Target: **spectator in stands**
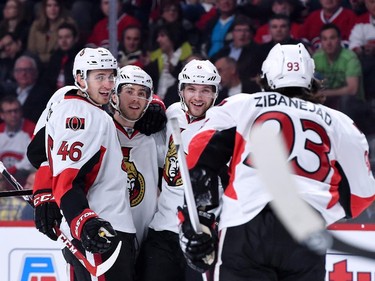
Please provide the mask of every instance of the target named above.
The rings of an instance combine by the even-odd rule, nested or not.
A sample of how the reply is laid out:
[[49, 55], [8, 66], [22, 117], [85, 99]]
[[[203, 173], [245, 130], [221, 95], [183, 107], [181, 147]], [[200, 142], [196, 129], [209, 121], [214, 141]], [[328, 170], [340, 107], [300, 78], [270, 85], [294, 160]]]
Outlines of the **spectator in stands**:
[[76, 26], [70, 23], [63, 23], [58, 27], [57, 34], [57, 42], [58, 46], [56, 50], [52, 53], [49, 63], [44, 74], [43, 84], [45, 82], [53, 92], [58, 89], [66, 85], [74, 85], [74, 79], [72, 74], [73, 64], [75, 56], [81, 48], [77, 43], [79, 38], [78, 33]]
[[[10, 221], [21, 220], [22, 212], [24, 208], [25, 208], [27, 204], [22, 198], [16, 197], [8, 197], [6, 198], [0, 198], [0, 221]], [[0, 176], [0, 191], [5, 191], [9, 190], [8, 185], [8, 184], [1, 173]]]
[[19, 182], [23, 183], [25, 181], [26, 177], [31, 170], [34, 170], [26, 155], [27, 148], [30, 142], [36, 124], [27, 119], [23, 118], [22, 108], [20, 103], [16, 96], [6, 96], [0, 100], [0, 118], [4, 121], [0, 125], [0, 159], [11, 174], [17, 178]]
[[342, 47], [341, 42], [341, 35], [340, 30], [335, 24], [325, 24], [321, 29], [320, 35], [321, 45], [321, 49], [316, 52], [313, 56], [315, 64], [315, 71], [322, 76], [324, 88], [323, 93], [326, 97], [325, 105], [343, 112], [350, 116], [355, 121], [359, 120], [357, 116], [362, 110], [360, 101], [364, 99], [361, 64], [355, 53], [352, 51]]
[[241, 93], [254, 93], [260, 91], [260, 87], [253, 82], [249, 80], [241, 80], [237, 67], [237, 63], [233, 58], [229, 57], [222, 57], [215, 62], [215, 66], [217, 69], [221, 78], [220, 87], [218, 97], [216, 101], [217, 105], [219, 103], [224, 99], [231, 96]]
[[118, 56], [118, 60], [119, 68], [130, 64], [138, 66], [142, 68], [144, 67], [143, 55], [144, 51], [142, 45], [143, 47], [143, 36], [142, 29], [138, 26], [129, 26], [124, 29], [122, 37], [119, 45]]
[[238, 15], [233, 24], [233, 41], [223, 48], [211, 58], [211, 61], [215, 63], [218, 59], [226, 56], [233, 58], [237, 63], [237, 71], [242, 81], [247, 84], [252, 84], [252, 87], [246, 89], [253, 91], [260, 91], [260, 87], [255, 82], [255, 78], [261, 71], [261, 67], [263, 60], [260, 59], [260, 46], [253, 41], [254, 29], [251, 20], [247, 17], [242, 15]]
[[215, 5], [216, 0], [190, 0], [185, 1], [181, 1], [182, 8], [183, 12], [183, 16], [192, 23], [194, 24], [198, 22], [202, 17], [204, 15], [214, 8], [214, 3]]
[[204, 32], [206, 30], [208, 22], [210, 22], [213, 18], [217, 16], [216, 0], [201, 0], [200, 5], [204, 8], [204, 12], [202, 14], [197, 20], [194, 25], [200, 33]]
[[21, 55], [16, 61], [14, 65], [14, 77], [16, 82], [13, 89], [9, 92], [17, 97], [22, 105], [22, 109], [24, 117], [36, 123], [41, 113], [44, 109], [51, 95], [51, 90], [42, 81], [38, 83], [39, 74], [39, 70], [36, 61], [32, 56], [26, 55]]
[[5, 35], [0, 38], [0, 46], [2, 50], [0, 61], [0, 88], [2, 93], [9, 91], [9, 88], [14, 81], [13, 76], [13, 66], [16, 59], [21, 55], [22, 51], [22, 43], [20, 39], [16, 37], [13, 33], [5, 33]]
[[236, 0], [217, 0], [216, 6], [217, 10], [217, 14], [208, 24], [207, 22], [207, 27], [203, 34], [204, 38], [206, 38], [205, 45], [205, 50], [209, 58], [210, 58], [214, 55], [226, 45], [230, 41], [232, 37], [232, 33], [233, 25], [237, 10]]
[[[272, 0], [272, 9], [273, 15], [284, 15], [289, 17], [291, 25], [290, 32], [292, 38], [297, 38], [300, 26], [300, 18], [299, 13], [302, 9], [301, 10], [302, 3], [298, 0]], [[269, 24], [268, 22], [262, 25], [258, 28], [257, 28], [254, 41], [259, 44], [269, 43], [272, 39], [271, 35], [269, 31]]]
[[[110, 0], [101, 0], [101, 10], [105, 17], [95, 24], [90, 36], [87, 41], [87, 46], [92, 47], [109, 47], [109, 32], [108, 28], [109, 24], [109, 16], [110, 8], [109, 6]], [[125, 28], [132, 25], [135, 26], [141, 26], [139, 20], [123, 11], [123, 3], [121, 0], [117, 0], [117, 10], [118, 14], [117, 27], [117, 37], [120, 41], [122, 33]]]
[[351, 30], [354, 25], [356, 20], [356, 16], [354, 12], [348, 8], [344, 8], [341, 4], [342, 0], [320, 0], [321, 8], [310, 13], [306, 18], [300, 29], [298, 38], [300, 38], [304, 40], [313, 47], [313, 50], [316, 50], [320, 48], [320, 30], [323, 25], [328, 23], [332, 23], [336, 25], [339, 29], [342, 35], [342, 43], [347, 45], [349, 37]]
[[151, 53], [149, 56], [150, 63], [145, 66], [145, 71], [152, 77], [157, 95], [163, 100], [169, 87], [170, 87], [176, 82], [178, 75], [182, 68], [183, 61], [192, 54], [192, 49], [190, 44], [186, 40], [184, 35], [181, 31], [178, 26], [174, 25], [166, 24], [158, 28], [157, 37], [157, 41], [159, 48]]
[[375, 84], [374, 80], [375, 74], [375, 9], [375, 0], [365, 0], [367, 12], [360, 16], [357, 21], [351, 32], [349, 39], [349, 48], [355, 52], [360, 59], [362, 65], [364, 85], [364, 89], [367, 101], [375, 102]]
[[197, 43], [198, 37], [194, 31], [192, 23], [187, 20], [183, 17], [182, 9], [178, 1], [172, 0], [161, 1], [161, 4], [152, 11], [151, 10], [149, 25], [149, 40], [148, 45], [150, 50], [154, 50], [158, 47], [156, 42], [157, 32], [160, 26], [167, 24], [171, 25], [175, 25], [179, 27], [181, 33], [185, 33], [186, 40], [192, 45]]
[[5, 5], [3, 9], [3, 17], [0, 23], [0, 38], [4, 36], [5, 34], [10, 33], [14, 34], [15, 37], [20, 38], [24, 46], [26, 46], [29, 29], [29, 25], [25, 17], [23, 2], [19, 0], [8, 0]]
[[44, 68], [48, 64], [52, 52], [56, 50], [58, 46], [57, 43], [57, 32], [58, 28], [62, 23], [67, 22], [75, 24], [74, 20], [68, 15], [66, 10], [64, 6], [64, 0], [43, 0], [40, 14], [38, 16], [33, 22], [30, 29], [28, 40], [27, 50], [38, 57], [38, 58], [42, 63]]
[[277, 43], [284, 44], [296, 44], [301, 43], [301, 41], [293, 38], [291, 36], [290, 24], [290, 20], [288, 16], [282, 15], [281, 14], [272, 16], [269, 20], [269, 32], [271, 36], [271, 41], [267, 43], [261, 45], [262, 54], [261, 57], [261, 61], [263, 62], [267, 56], [269, 52]]
[[364, 0], [349, 0], [350, 6], [352, 11], [358, 16], [359, 16], [367, 12], [366, 5]]

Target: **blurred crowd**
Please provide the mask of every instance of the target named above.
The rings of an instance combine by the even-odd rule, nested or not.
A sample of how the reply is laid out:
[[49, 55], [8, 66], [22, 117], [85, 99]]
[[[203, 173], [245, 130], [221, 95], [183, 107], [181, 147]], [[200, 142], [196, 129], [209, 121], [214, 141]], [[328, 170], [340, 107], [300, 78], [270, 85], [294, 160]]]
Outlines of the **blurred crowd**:
[[[350, 116], [367, 136], [371, 147], [375, 147], [375, 129], [373, 125], [375, 105], [375, 0], [114, 0], [117, 4], [117, 31], [118, 47], [117, 54], [120, 67], [131, 64], [139, 66], [149, 73], [154, 82], [154, 90], [167, 106], [179, 100], [177, 76], [187, 62], [195, 58], [208, 59], [216, 66], [221, 77], [221, 87], [217, 103], [227, 97], [241, 92], [250, 93], [260, 91], [259, 78], [262, 63], [270, 50], [276, 43], [293, 44], [301, 42], [307, 47], [316, 64], [316, 79], [321, 80], [323, 88], [317, 92], [324, 104], [341, 111]], [[34, 172], [25, 155], [35, 124], [53, 93], [62, 86], [74, 84], [72, 68], [75, 55], [83, 47], [109, 47], [109, 22], [110, 0], [9, 0], [0, 2], [0, 119], [0, 159], [6, 167], [22, 184], [26, 184], [29, 175]], [[0, 208], [6, 208], [5, 203], [0, 203]], [[296, 67], [291, 63], [289, 71]], [[371, 159], [375, 167], [375, 155]], [[16, 219], [21, 219], [20, 212]]]

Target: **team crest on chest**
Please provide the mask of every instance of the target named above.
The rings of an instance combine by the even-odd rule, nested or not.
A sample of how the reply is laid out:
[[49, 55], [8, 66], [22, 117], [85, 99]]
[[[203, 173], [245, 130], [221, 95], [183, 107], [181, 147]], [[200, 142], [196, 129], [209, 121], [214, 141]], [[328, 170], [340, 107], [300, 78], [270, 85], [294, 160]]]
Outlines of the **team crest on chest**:
[[65, 127], [66, 129], [70, 129], [74, 131], [81, 130], [85, 129], [85, 118], [82, 118], [75, 116], [71, 117], [66, 118], [66, 123]]
[[127, 178], [128, 183], [130, 207], [134, 207], [138, 205], [143, 201], [145, 193], [145, 181], [143, 175], [138, 171], [134, 162], [130, 161], [130, 152], [132, 148], [126, 147], [122, 147], [123, 158], [122, 165], [122, 169], [127, 172], [128, 180]]
[[169, 139], [167, 155], [166, 155], [164, 168], [163, 171], [163, 176], [166, 182], [169, 186], [181, 186], [182, 184], [182, 180], [179, 168], [176, 148], [173, 142], [172, 135]]

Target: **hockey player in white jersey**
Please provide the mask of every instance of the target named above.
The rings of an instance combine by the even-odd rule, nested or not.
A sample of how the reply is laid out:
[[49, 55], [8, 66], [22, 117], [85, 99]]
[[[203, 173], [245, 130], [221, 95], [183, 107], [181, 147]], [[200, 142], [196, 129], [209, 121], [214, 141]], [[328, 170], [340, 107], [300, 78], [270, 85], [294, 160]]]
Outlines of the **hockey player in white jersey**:
[[[72, 90], [64, 95], [64, 99], [60, 101], [51, 108], [45, 128], [46, 144], [46, 152], [52, 173], [52, 193], [65, 218], [76, 245], [81, 250], [85, 249], [87, 258], [96, 261], [105, 260], [110, 256], [118, 242], [122, 240], [122, 246], [120, 254], [115, 263], [104, 275], [105, 280], [133, 280], [135, 252], [134, 248], [135, 230], [132, 218], [126, 184], [128, 175], [121, 169], [121, 148], [118, 140], [115, 126], [111, 117], [103, 109], [103, 105], [108, 103], [114, 89], [117, 72], [117, 61], [108, 50], [101, 48], [94, 49], [84, 48], [75, 57], [73, 73], [78, 90]], [[74, 280], [85, 281], [92, 278], [88, 272], [69, 251], [64, 251], [64, 256], [68, 263], [72, 265]]]
[[[228, 98], [219, 106], [211, 109], [207, 114], [207, 121], [190, 143], [187, 159], [195, 196], [204, 194], [208, 192], [207, 182], [230, 160], [229, 175], [230, 179], [223, 196], [223, 206], [219, 226], [220, 233], [218, 259], [215, 269], [215, 280], [226, 281], [274, 280], [305, 281], [310, 280], [323, 281], [325, 277], [325, 255], [316, 254], [294, 240], [276, 217], [269, 205], [272, 198], [263, 186], [252, 163], [250, 133], [254, 124], [272, 126], [284, 136], [289, 154], [288, 158], [294, 170], [293, 178], [296, 183], [300, 196], [322, 216], [329, 225], [344, 217], [348, 218], [358, 216], [375, 199], [375, 184], [368, 159], [369, 148], [364, 134], [360, 132], [351, 119], [342, 113], [314, 102], [314, 62], [303, 45], [277, 45], [270, 52], [262, 67], [262, 81], [265, 91], [250, 95], [241, 94]], [[214, 242], [209, 234], [193, 235], [187, 231], [191, 228], [187, 222], [182, 224], [181, 235], [186, 243], [183, 249], [192, 262], [206, 270], [209, 266], [203, 258], [215, 251]], [[204, 173], [205, 177], [196, 177]]]
[[[172, 139], [171, 130], [167, 125], [166, 152], [162, 183], [162, 190], [159, 197], [158, 205], [158, 209], [150, 225], [148, 236], [141, 250], [141, 258], [143, 261], [143, 268], [141, 276], [142, 281], [186, 280], [185, 276], [187, 268], [182, 252], [179, 246], [177, 207], [184, 203], [184, 191], [177, 161], [177, 152]], [[213, 64], [207, 60], [191, 60], [183, 69], [179, 75], [179, 93], [181, 102], [173, 104], [167, 109], [167, 113], [168, 119], [174, 117], [178, 118], [184, 145], [186, 148], [192, 136], [204, 123], [206, 111], [213, 105], [217, 96], [220, 77], [217, 70]], [[190, 280], [199, 280], [202, 278], [201, 274], [191, 270], [193, 275], [187, 278]]]
[[127, 172], [130, 204], [134, 223], [136, 228], [137, 241], [136, 246], [138, 251], [144, 239], [147, 234], [148, 226], [156, 211], [158, 194], [159, 168], [162, 169], [164, 160], [165, 130], [162, 130], [157, 133], [148, 136], [134, 129], [135, 124], [144, 114], [152, 101], [154, 106], [157, 102], [165, 110], [164, 103], [157, 96], [153, 96], [153, 83], [151, 77], [143, 70], [137, 66], [129, 65], [120, 69], [116, 82], [115, 92], [112, 97], [111, 101], [111, 105], [114, 110], [113, 118], [114, 118], [118, 136], [123, 154], [122, 169]]

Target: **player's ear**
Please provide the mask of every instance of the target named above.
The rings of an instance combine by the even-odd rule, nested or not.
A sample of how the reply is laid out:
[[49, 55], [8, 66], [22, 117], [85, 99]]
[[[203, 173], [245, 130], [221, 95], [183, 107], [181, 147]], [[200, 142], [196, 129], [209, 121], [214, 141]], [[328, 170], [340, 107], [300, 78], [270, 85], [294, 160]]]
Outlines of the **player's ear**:
[[76, 78], [77, 82], [80, 87], [84, 87], [85, 86], [83, 74], [77, 74]]

